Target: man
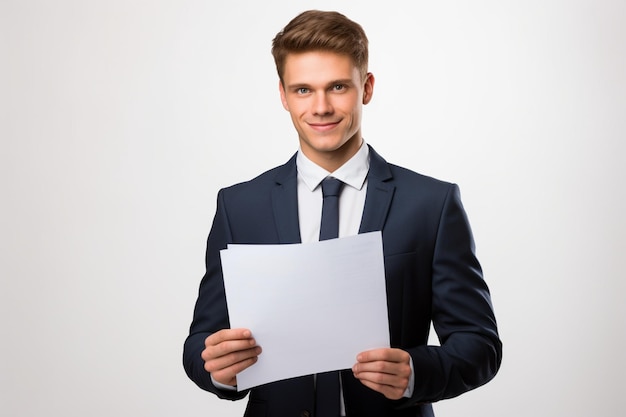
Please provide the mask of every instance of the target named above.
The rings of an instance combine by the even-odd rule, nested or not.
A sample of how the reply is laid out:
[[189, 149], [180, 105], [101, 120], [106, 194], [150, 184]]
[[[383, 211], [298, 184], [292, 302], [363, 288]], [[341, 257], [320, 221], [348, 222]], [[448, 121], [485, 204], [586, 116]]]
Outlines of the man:
[[[431, 402], [453, 397], [488, 382], [498, 370], [502, 351], [488, 289], [474, 253], [473, 239], [456, 185], [442, 182], [390, 164], [364, 143], [361, 132], [362, 106], [371, 102], [375, 77], [367, 71], [368, 52], [366, 35], [360, 25], [335, 12], [306, 11], [295, 18], [274, 38], [272, 51], [278, 71], [280, 96], [298, 134], [300, 149], [287, 163], [246, 182], [219, 191], [216, 215], [208, 238], [205, 275], [201, 283], [190, 334], [185, 343], [184, 363], [187, 374], [196, 384], [222, 398], [234, 400], [250, 395], [245, 416], [433, 416]], [[230, 329], [219, 254], [229, 243], [260, 244], [312, 242], [320, 239], [320, 220], [323, 216], [323, 184], [329, 176], [341, 180], [338, 213], [338, 238], [381, 229], [383, 238], [391, 347], [360, 352], [352, 369], [279, 381], [242, 392], [236, 392], [237, 374], [254, 364], [262, 351], [253, 338], [254, 329]], [[431, 320], [442, 346], [426, 346]]]

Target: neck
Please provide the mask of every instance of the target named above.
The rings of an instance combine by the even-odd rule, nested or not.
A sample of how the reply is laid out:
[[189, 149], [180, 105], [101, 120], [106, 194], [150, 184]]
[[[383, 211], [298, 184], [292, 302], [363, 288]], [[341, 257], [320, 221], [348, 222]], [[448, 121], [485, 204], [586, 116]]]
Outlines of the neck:
[[324, 152], [312, 152], [304, 146], [301, 146], [302, 152], [313, 162], [322, 168], [331, 173], [338, 169], [355, 155], [362, 145], [363, 141], [360, 135], [356, 135], [349, 140], [341, 147], [335, 150]]

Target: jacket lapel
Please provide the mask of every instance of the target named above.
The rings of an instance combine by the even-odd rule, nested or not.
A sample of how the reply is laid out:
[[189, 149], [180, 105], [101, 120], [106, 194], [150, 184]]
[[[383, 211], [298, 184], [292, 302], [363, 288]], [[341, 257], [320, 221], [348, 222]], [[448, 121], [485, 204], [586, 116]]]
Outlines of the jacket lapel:
[[[301, 243], [299, 226], [297, 188], [297, 179], [296, 156], [295, 154], [286, 164], [278, 168], [275, 180], [275, 186], [272, 192], [272, 200], [274, 217], [280, 244]], [[391, 171], [386, 161], [370, 146], [370, 164], [365, 204], [360, 226], [359, 233], [363, 233], [382, 230], [390, 207], [395, 187], [390, 181], [392, 177]]]
[[368, 183], [365, 204], [360, 226], [359, 233], [363, 233], [382, 230], [389, 211], [395, 187], [390, 181], [392, 178], [392, 173], [386, 161], [370, 147], [370, 166], [368, 176]]
[[277, 174], [275, 178], [276, 184], [272, 191], [272, 199], [274, 218], [280, 243], [284, 244], [297, 243], [301, 242], [299, 226], [297, 188], [297, 180], [296, 157], [295, 154], [286, 164], [278, 168]]

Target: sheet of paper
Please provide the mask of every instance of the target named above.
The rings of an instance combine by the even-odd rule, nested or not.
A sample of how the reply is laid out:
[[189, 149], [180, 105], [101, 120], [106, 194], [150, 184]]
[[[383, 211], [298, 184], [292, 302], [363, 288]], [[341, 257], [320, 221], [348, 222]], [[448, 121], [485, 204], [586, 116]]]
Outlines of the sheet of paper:
[[237, 376], [238, 391], [274, 381], [321, 372], [351, 368], [359, 352], [375, 348], [389, 347], [389, 334], [381, 232], [372, 232], [355, 236], [313, 243], [281, 245], [232, 245], [220, 252], [231, 328], [249, 328], [263, 350], [258, 362]]

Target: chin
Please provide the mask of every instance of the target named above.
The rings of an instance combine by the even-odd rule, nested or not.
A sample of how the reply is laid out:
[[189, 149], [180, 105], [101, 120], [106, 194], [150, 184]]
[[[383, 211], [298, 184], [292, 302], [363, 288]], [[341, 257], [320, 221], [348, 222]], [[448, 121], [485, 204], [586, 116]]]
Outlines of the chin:
[[319, 152], [334, 152], [342, 148], [346, 143], [342, 143], [332, 142], [334, 143], [330, 143], [318, 144], [320, 145], [314, 147], [315, 150]]

